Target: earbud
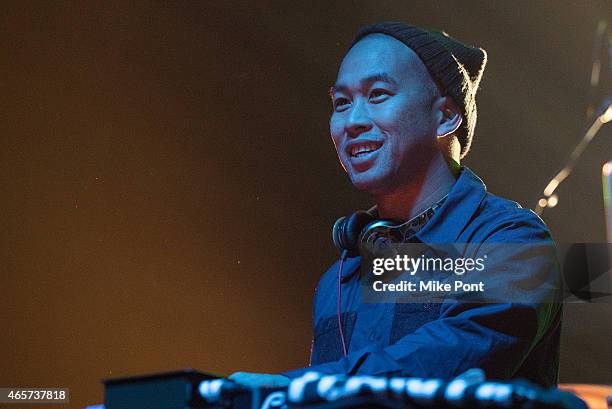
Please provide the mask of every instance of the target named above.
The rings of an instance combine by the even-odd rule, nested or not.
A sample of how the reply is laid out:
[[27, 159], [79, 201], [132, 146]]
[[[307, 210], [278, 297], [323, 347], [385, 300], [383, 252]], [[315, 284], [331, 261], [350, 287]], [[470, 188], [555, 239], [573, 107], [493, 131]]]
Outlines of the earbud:
[[457, 131], [463, 122], [463, 118], [460, 112], [454, 109], [448, 107], [443, 110], [443, 115], [440, 122], [438, 130], [437, 138], [440, 139], [445, 137]]

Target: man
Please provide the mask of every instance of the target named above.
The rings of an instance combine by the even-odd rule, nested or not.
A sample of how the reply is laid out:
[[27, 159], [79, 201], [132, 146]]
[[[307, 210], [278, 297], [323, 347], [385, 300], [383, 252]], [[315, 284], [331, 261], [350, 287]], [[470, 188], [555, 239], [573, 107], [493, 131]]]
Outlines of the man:
[[[476, 120], [475, 96], [486, 62], [485, 50], [466, 46], [442, 33], [429, 31], [401, 23], [380, 23], [361, 28], [340, 66], [336, 83], [330, 91], [333, 107], [329, 130], [340, 161], [355, 187], [371, 195], [376, 203], [376, 217], [400, 223], [412, 220], [409, 240], [426, 243], [538, 243], [552, 241], [548, 229], [536, 215], [515, 203], [489, 194], [481, 180], [472, 172], [459, 164], [470, 148]], [[545, 302], [549, 297], [521, 302], [482, 304], [465, 302], [451, 303], [397, 303], [367, 304], [360, 302], [358, 269], [362, 259], [347, 250], [349, 257], [334, 264], [321, 278], [315, 294], [311, 366], [279, 375], [236, 373], [230, 379], [249, 385], [273, 384], [282, 385], [309, 370], [332, 373], [451, 378], [473, 367], [482, 368], [489, 378], [504, 379], [521, 377], [548, 387], [557, 381], [561, 310], [558, 304]], [[515, 276], [526, 277], [556, 268], [547, 261], [534, 257], [500, 262], [507, 273], [508, 286], [516, 286]], [[354, 221], [355, 217], [346, 219], [345, 230], [357, 230], [349, 241], [360, 241], [364, 222]], [[338, 306], [339, 284], [342, 297]]]

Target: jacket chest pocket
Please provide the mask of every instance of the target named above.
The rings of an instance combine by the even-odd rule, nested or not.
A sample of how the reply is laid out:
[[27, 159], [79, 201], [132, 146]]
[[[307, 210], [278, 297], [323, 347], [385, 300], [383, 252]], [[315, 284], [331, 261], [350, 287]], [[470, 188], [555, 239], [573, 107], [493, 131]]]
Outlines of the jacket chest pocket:
[[[311, 361], [311, 365], [316, 365], [341, 359], [344, 355], [338, 325], [338, 320], [337, 315], [320, 320], [315, 327], [314, 331]], [[341, 318], [343, 325], [343, 333], [347, 348], [348, 349], [356, 320], [357, 312], [345, 312], [341, 314]]]
[[395, 304], [395, 308], [390, 337], [390, 344], [393, 344], [403, 337], [414, 332], [420, 327], [428, 322], [433, 321], [439, 318], [441, 303], [427, 303], [399, 303]]

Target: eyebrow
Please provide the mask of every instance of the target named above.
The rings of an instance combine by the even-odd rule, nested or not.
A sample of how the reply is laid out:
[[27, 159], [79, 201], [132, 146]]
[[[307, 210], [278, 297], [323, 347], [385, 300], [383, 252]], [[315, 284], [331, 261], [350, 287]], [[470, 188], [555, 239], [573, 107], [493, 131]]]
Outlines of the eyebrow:
[[[361, 87], [364, 87], [378, 81], [385, 82], [396, 85], [399, 83], [393, 78], [385, 73], [377, 73], [364, 78], [359, 81]], [[331, 98], [334, 93], [344, 91], [349, 87], [346, 85], [337, 83], [330, 87], [328, 93]]]

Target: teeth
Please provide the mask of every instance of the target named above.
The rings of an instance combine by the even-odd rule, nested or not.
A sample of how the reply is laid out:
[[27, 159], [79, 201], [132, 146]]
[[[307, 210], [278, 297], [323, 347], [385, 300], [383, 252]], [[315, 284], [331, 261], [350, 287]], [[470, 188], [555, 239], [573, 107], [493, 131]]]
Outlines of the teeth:
[[359, 154], [366, 153], [377, 150], [380, 146], [372, 143], [362, 145], [356, 146], [351, 149], [351, 154], [352, 156], [356, 156]]

